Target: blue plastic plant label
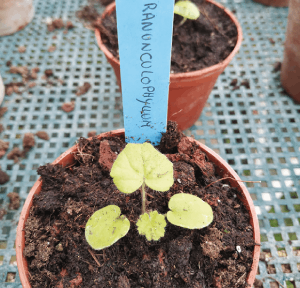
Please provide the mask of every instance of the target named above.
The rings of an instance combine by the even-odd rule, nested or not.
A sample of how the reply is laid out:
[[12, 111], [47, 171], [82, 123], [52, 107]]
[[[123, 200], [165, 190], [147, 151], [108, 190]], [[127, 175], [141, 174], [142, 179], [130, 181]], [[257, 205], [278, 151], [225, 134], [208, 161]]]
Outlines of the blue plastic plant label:
[[161, 139], [162, 133], [166, 131], [168, 99], [173, 23], [174, 0], [117, 0], [116, 5], [119, 48], [123, 105], [125, 132], [126, 141], [130, 143], [142, 143], [149, 140], [153, 145], [158, 145]]

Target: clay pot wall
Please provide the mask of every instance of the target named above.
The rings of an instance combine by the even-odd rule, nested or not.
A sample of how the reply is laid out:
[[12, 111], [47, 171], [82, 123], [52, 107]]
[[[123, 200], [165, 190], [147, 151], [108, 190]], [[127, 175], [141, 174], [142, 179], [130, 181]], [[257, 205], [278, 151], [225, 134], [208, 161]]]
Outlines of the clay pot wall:
[[[29, 280], [27, 261], [23, 255], [23, 251], [25, 246], [25, 226], [33, 201], [34, 195], [40, 193], [42, 184], [41, 180], [39, 179], [32, 188], [26, 200], [21, 213], [17, 229], [16, 250], [17, 263], [21, 282], [24, 288], [31, 288]], [[237, 188], [240, 192], [240, 197], [249, 213], [250, 217], [250, 223], [253, 227], [254, 239], [256, 245], [253, 252], [253, 264], [247, 278], [247, 282], [252, 286], [254, 282], [257, 271], [260, 251], [260, 233], [257, 215], [256, 214], [254, 205], [250, 195], [246, 187], [243, 183], [229, 179], [230, 185]], [[226, 161], [224, 161], [221, 157], [208, 147], [192, 138], [189, 138], [190, 141], [195, 142], [199, 145], [201, 150], [205, 153], [210, 161], [215, 164], [216, 171], [221, 176], [230, 177], [237, 180], [241, 180], [236, 173], [229, 165]], [[55, 164], [60, 163], [64, 166], [72, 165], [74, 162], [74, 158], [73, 154], [77, 149], [76, 144], [65, 152], [52, 163]], [[103, 137], [124, 135], [124, 129], [120, 129], [98, 135], [99, 140]]]
[[255, 2], [260, 3], [267, 6], [281, 7], [285, 7], [289, 6], [289, 0], [254, 0]]
[[284, 57], [282, 64], [281, 73], [281, 81], [282, 85], [286, 91], [296, 102], [300, 103], [300, 0], [290, 0], [289, 12], [288, 19], [287, 27], [285, 44]]
[[4, 85], [0, 74], [0, 107], [1, 105], [1, 104], [4, 98], [5, 92], [5, 90]]

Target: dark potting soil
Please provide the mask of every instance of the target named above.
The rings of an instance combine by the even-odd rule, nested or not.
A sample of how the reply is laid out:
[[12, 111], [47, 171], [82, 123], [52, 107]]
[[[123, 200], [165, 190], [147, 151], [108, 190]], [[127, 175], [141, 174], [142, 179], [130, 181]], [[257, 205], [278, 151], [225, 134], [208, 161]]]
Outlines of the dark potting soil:
[[[187, 20], [183, 25], [179, 25], [182, 19], [179, 15], [174, 14], [173, 38], [171, 62], [171, 71], [174, 73], [179, 73], [199, 70], [208, 67], [212, 66], [221, 62], [231, 53], [235, 46], [237, 41], [237, 30], [236, 26], [222, 9], [204, 0], [192, 0], [199, 7], [200, 13], [200, 17], [196, 20]], [[117, 24], [115, 11], [104, 19], [102, 24], [98, 24], [97, 27], [101, 32], [102, 41], [115, 57], [119, 58], [118, 51]]]
[[[74, 155], [76, 162], [68, 167], [48, 164], [39, 168], [38, 173], [42, 178], [42, 192], [35, 196], [25, 230], [25, 245], [24, 254], [28, 262], [30, 282], [33, 288], [55, 287], [59, 288], [72, 287], [101, 287], [132, 288], [143, 287], [147, 288], [190, 287], [207, 288], [211, 287], [226, 288], [232, 287], [243, 288], [247, 287], [245, 281], [250, 270], [254, 245], [252, 227], [249, 222], [249, 215], [244, 205], [239, 199], [239, 191], [220, 181], [205, 187], [221, 177], [215, 174], [215, 167], [198, 148], [197, 144], [191, 142], [182, 133], [177, 131], [176, 123], [169, 123], [167, 133], [163, 135], [159, 148], [174, 164], [174, 184], [169, 191], [164, 193], [151, 190], [147, 191], [147, 210], [157, 210], [164, 215], [168, 210], [168, 201], [172, 195], [183, 192], [195, 195], [208, 202], [212, 207], [214, 214], [214, 220], [207, 228], [191, 230], [167, 224], [165, 236], [158, 241], [147, 241], [145, 237], [138, 234], [136, 223], [141, 211], [141, 196], [139, 191], [129, 194], [124, 194], [118, 191], [109, 174], [109, 168], [115, 157], [125, 146], [124, 137], [107, 137], [100, 140], [95, 137], [90, 141], [81, 137], [78, 143], [78, 150]], [[119, 240], [112, 246], [100, 251], [93, 250], [85, 240], [85, 226], [89, 217], [97, 210], [111, 204], [119, 206], [122, 212], [131, 222], [131, 227], [127, 235]], [[109, 152], [99, 154], [99, 150]]]

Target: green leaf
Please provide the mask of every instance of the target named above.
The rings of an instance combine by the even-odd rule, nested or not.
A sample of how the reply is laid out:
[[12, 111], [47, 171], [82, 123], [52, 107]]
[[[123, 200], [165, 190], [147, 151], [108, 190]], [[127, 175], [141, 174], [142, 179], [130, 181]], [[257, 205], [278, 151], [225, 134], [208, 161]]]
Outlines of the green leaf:
[[195, 4], [190, 1], [177, 1], [174, 7], [174, 13], [175, 13], [185, 18], [193, 20], [197, 19], [200, 15], [199, 9], [198, 8]]
[[119, 207], [114, 205], [109, 205], [95, 212], [89, 219], [86, 225], [85, 230], [85, 236], [87, 241], [92, 248], [96, 250], [100, 250], [110, 246], [126, 235], [130, 228], [130, 223], [128, 219], [123, 215], [121, 215], [121, 211]]
[[148, 241], [154, 240], [156, 241], [163, 237], [165, 233], [165, 229], [164, 229], [166, 225], [165, 216], [161, 214], [160, 214], [156, 211], [152, 211], [152, 212], [141, 215], [137, 223], [138, 229], [139, 234], [144, 235], [145, 235]]
[[213, 220], [213, 212], [211, 206], [198, 197], [190, 194], [180, 193], [171, 197], [168, 204], [169, 208], [172, 211], [167, 212], [167, 217], [168, 221], [175, 225], [186, 228], [193, 229], [199, 229], [208, 226]]
[[126, 145], [125, 149], [121, 152], [115, 161], [111, 170], [110, 176], [112, 177], [115, 184], [120, 191], [124, 193], [131, 193], [137, 190], [142, 184], [145, 178], [145, 184], [154, 190], [165, 192], [169, 190], [169, 188], [174, 184], [173, 173], [173, 164], [168, 160], [166, 156], [162, 154], [149, 143], [135, 144], [130, 143]]

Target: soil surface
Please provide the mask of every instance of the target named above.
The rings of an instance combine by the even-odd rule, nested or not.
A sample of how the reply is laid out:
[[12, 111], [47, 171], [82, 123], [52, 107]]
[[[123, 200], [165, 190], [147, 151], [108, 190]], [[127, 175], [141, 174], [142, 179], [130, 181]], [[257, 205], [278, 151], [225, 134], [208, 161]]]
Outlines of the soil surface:
[[[235, 25], [223, 10], [204, 0], [192, 0], [199, 8], [201, 14], [197, 20], [187, 20], [183, 25], [179, 25], [183, 17], [176, 14], [174, 15], [173, 38], [171, 64], [171, 72], [175, 73], [179, 73], [199, 70], [222, 62], [231, 53], [235, 46], [237, 41], [237, 29]], [[102, 41], [115, 57], [119, 58], [118, 51], [117, 24], [115, 10], [112, 14], [104, 19], [102, 25], [98, 23], [97, 27], [101, 32]]]
[[[107, 137], [100, 140], [95, 137], [90, 141], [84, 138], [80, 138], [77, 151], [74, 155], [76, 162], [68, 167], [48, 164], [39, 168], [38, 173], [43, 178], [41, 194], [36, 195], [26, 224], [25, 235], [26, 240], [24, 254], [28, 262], [30, 281], [33, 288], [48, 287], [64, 288], [69, 287], [95, 287], [135, 288], [139, 287], [150, 288], [187, 287], [208, 288], [214, 287], [223, 288], [227, 287], [247, 288], [245, 281], [251, 268], [254, 245], [253, 230], [249, 222], [249, 215], [244, 205], [239, 199], [239, 191], [222, 181], [216, 182], [208, 187], [206, 186], [224, 175], [215, 175], [215, 167], [198, 148], [197, 144], [190, 142], [177, 128], [176, 124], [169, 122], [167, 133], [163, 135], [161, 143], [157, 148], [165, 154], [174, 164], [174, 185], [165, 193], [155, 191], [148, 189], [147, 210], [157, 210], [164, 215], [168, 210], [168, 201], [172, 195], [183, 192], [195, 195], [208, 202], [212, 207], [214, 214], [214, 220], [207, 228], [191, 230], [167, 224], [165, 236], [158, 241], [147, 241], [145, 237], [138, 234], [136, 224], [141, 211], [141, 195], [139, 191], [129, 194], [124, 194], [118, 191], [108, 172], [115, 157], [125, 146], [124, 137]], [[131, 227], [127, 235], [108, 248], [98, 251], [93, 250], [87, 243], [84, 236], [86, 221], [97, 210], [112, 204], [119, 206], [122, 212], [131, 222]]]

